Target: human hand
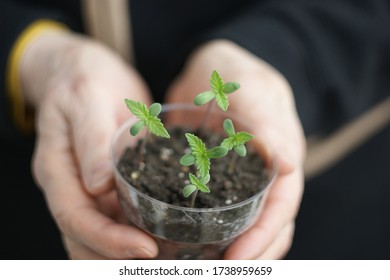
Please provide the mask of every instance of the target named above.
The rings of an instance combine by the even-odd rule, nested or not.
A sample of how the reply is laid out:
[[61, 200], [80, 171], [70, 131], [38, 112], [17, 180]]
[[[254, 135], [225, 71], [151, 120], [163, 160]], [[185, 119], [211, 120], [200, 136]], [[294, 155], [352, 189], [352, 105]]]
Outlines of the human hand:
[[42, 35], [32, 43], [22, 60], [22, 79], [26, 102], [35, 108], [37, 113], [36, 127], [37, 141], [33, 162], [34, 175], [44, 194], [52, 215], [62, 232], [65, 245], [71, 259], [140, 258], [153, 258], [157, 253], [157, 246], [152, 238], [140, 230], [127, 225], [119, 206], [116, 192], [113, 188], [113, 175], [110, 151], [112, 135], [119, 125], [130, 116], [124, 102], [125, 97], [149, 103], [150, 99], [147, 90], [140, 77], [118, 57], [109, 50], [96, 42], [68, 33], [49, 32]]
[[[292, 92], [286, 80], [274, 68], [232, 42], [221, 40], [217, 40], [206, 44], [195, 51], [189, 59], [185, 68], [181, 74], [168, 90], [167, 103], [179, 102], [190, 103], [198, 93], [208, 89], [210, 73], [215, 69], [220, 73], [225, 82], [232, 81], [240, 83], [241, 87], [239, 91], [230, 95], [230, 110], [248, 119], [253, 129], [252, 134], [261, 142], [263, 147], [272, 147], [278, 160], [278, 173], [274, 184], [266, 195], [261, 213], [255, 224], [232, 244], [224, 255], [225, 259], [273, 259], [282, 258], [290, 248], [294, 231], [294, 222], [300, 203], [303, 190], [303, 162], [305, 154], [305, 142], [303, 132], [295, 108]], [[265, 149], [262, 156], [266, 156], [269, 150]]]

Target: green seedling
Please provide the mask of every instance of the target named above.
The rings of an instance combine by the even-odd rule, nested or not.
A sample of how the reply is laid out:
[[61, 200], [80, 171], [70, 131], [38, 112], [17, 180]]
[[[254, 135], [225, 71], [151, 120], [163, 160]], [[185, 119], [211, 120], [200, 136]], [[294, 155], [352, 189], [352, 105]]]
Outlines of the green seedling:
[[169, 134], [162, 123], [160, 118], [156, 117], [161, 113], [162, 108], [161, 104], [157, 103], [153, 103], [149, 108], [144, 104], [142, 102], [125, 99], [125, 102], [128, 108], [131, 112], [134, 115], [140, 120], [130, 128], [130, 134], [135, 137], [145, 126], [147, 129], [147, 133], [142, 142], [138, 155], [138, 159], [141, 167], [144, 163], [144, 159], [145, 149], [148, 137], [152, 134], [162, 137], [166, 138], [170, 138]]
[[205, 178], [209, 175], [210, 167], [210, 159], [217, 158], [225, 157], [228, 151], [225, 147], [218, 146], [210, 149], [205, 148], [207, 147], [200, 138], [190, 133], [186, 133], [185, 136], [192, 152], [187, 154], [180, 159], [180, 163], [184, 166], [190, 166], [195, 164], [201, 178]]
[[233, 124], [230, 119], [226, 119], [223, 124], [224, 130], [228, 137], [223, 140], [221, 146], [225, 148], [230, 151], [230, 150], [234, 150], [235, 152], [232, 159], [229, 164], [228, 172], [231, 174], [233, 171], [236, 164], [238, 158], [237, 156], [245, 157], [247, 153], [247, 150], [245, 146], [246, 142], [254, 138], [254, 136], [246, 132], [236, 132]]
[[194, 175], [191, 173], [189, 173], [190, 184], [189, 184], [183, 188], [183, 195], [186, 199], [187, 198], [194, 193], [192, 197], [191, 203], [190, 207], [193, 208], [194, 206], [197, 193], [199, 191], [206, 193], [210, 193], [210, 190], [207, 184], [210, 180], [210, 175], [207, 175], [207, 176], [203, 178], [199, 178]]
[[189, 178], [192, 184], [186, 186], [183, 190], [183, 195], [186, 197], [190, 196], [191, 194], [195, 192], [192, 200], [191, 207], [193, 207], [198, 189], [203, 192], [209, 192], [209, 188], [205, 185], [210, 181], [210, 159], [216, 158], [220, 158], [225, 157], [228, 151], [225, 147], [219, 146], [209, 149], [207, 149], [203, 141], [198, 137], [190, 133], [186, 133], [185, 136], [189, 145], [191, 152], [185, 155], [180, 159], [180, 163], [184, 166], [191, 166], [195, 164], [199, 177], [197, 177], [191, 173], [189, 174]]
[[215, 100], [220, 109], [224, 111], [227, 111], [229, 104], [228, 94], [230, 94], [234, 92], [240, 88], [239, 84], [235, 82], [230, 82], [224, 83], [224, 82], [218, 72], [214, 70], [210, 78], [210, 84], [211, 90], [203, 92], [197, 95], [193, 101], [195, 105], [200, 106], [205, 105], [203, 104], [209, 103], [205, 116], [200, 127], [200, 131], [202, 131], [203, 127], [208, 118], [212, 107]]
[[[183, 189], [183, 196], [186, 198], [192, 196], [191, 207], [194, 207], [196, 197], [198, 192], [209, 193], [210, 189], [207, 185], [210, 180], [210, 175], [211, 159], [221, 158], [227, 155], [228, 151], [234, 150], [235, 152], [229, 166], [228, 172], [232, 173], [237, 160], [237, 156], [245, 156], [247, 152], [245, 145], [246, 142], [254, 137], [246, 132], [240, 132], [236, 133], [231, 119], [226, 119], [223, 124], [224, 130], [228, 137], [223, 140], [221, 145], [208, 149], [203, 141], [197, 136], [188, 132], [185, 135], [191, 151], [180, 158], [180, 164], [184, 166], [193, 166], [196, 175], [189, 173], [189, 183]], [[145, 149], [148, 137], [152, 134], [160, 137], [171, 138], [158, 116], [162, 109], [161, 104], [157, 103], [152, 104], [149, 108], [142, 102], [125, 99], [126, 104], [131, 113], [140, 120], [130, 128], [130, 134], [136, 136], [145, 126], [147, 129], [147, 133], [142, 142], [138, 154], [138, 158], [140, 165], [140, 171], [145, 167], [144, 160]], [[201, 92], [194, 100], [194, 103], [199, 106], [209, 103], [205, 116], [199, 130], [200, 135], [204, 134], [202, 132], [210, 114], [213, 103], [216, 102], [222, 111], [227, 111], [229, 104], [228, 95], [234, 92], [240, 88], [239, 84], [235, 82], [229, 82], [225, 83], [217, 71], [213, 71], [210, 80], [211, 91]]]
[[[228, 95], [234, 92], [240, 88], [239, 84], [235, 82], [230, 82], [224, 83], [221, 77], [218, 72], [214, 70], [212, 73], [210, 80], [210, 85], [212, 90], [203, 92], [197, 95], [194, 100], [194, 105], [201, 106], [211, 101], [216, 100], [217, 104], [223, 111], [227, 111], [229, 104]], [[211, 102], [209, 106], [213, 104], [211, 104]]]

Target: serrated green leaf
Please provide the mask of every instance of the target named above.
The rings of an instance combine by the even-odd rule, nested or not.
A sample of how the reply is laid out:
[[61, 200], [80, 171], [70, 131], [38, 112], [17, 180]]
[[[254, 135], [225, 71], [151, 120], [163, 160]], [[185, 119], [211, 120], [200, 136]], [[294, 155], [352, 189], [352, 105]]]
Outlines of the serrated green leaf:
[[145, 120], [149, 115], [149, 111], [146, 105], [138, 101], [128, 100], [130, 99], [125, 99], [125, 102], [128, 108], [131, 112], [131, 113], [137, 117], [142, 120]]
[[236, 132], [235, 138], [235, 142], [238, 144], [243, 144], [248, 141], [254, 138], [254, 136], [246, 132], [238, 132], [237, 134]]
[[191, 184], [186, 186], [183, 189], [183, 196], [186, 198], [188, 198], [191, 194], [197, 190], [197, 187], [195, 185]]
[[153, 103], [149, 108], [149, 113], [154, 116], [158, 116], [160, 113], [162, 109], [162, 107], [160, 103]]
[[194, 164], [195, 162], [195, 157], [191, 154], [187, 154], [183, 156], [182, 157], [180, 160], [180, 164], [184, 166], [190, 166]]
[[228, 108], [229, 104], [229, 101], [227, 95], [222, 92], [220, 94], [219, 92], [216, 96], [217, 105], [224, 111], [226, 112]]
[[211, 149], [207, 150], [207, 156], [210, 158], [220, 158], [224, 157], [228, 153], [228, 149], [224, 147], [220, 146], [218, 146]]
[[214, 98], [215, 98], [216, 94], [212, 91], [205, 91], [207, 92], [203, 92], [197, 95], [194, 100], [194, 104], [198, 106], [205, 104], [210, 101]]
[[185, 136], [194, 156], [205, 154], [207, 150], [206, 147], [206, 146], [200, 138], [193, 134], [189, 133], [185, 133]]
[[202, 185], [197, 186], [199, 191], [203, 192], [204, 193], [210, 193], [210, 189], [204, 184], [200, 184]]
[[235, 134], [235, 131], [234, 126], [231, 120], [232, 119], [225, 119], [223, 123], [223, 127], [225, 132], [228, 136], [231, 136]]
[[224, 83], [221, 77], [217, 71], [215, 69], [212, 73], [210, 80], [210, 84], [212, 88], [215, 93], [222, 93], [224, 87]]
[[241, 144], [234, 146], [234, 149], [237, 154], [242, 157], [244, 157], [245, 156], [247, 152], [246, 148], [244, 144]]
[[150, 132], [157, 136], [160, 136], [166, 138], [170, 138], [170, 136], [169, 134], [162, 124], [160, 119], [155, 116], [149, 116], [144, 122]]
[[141, 120], [139, 121], [130, 128], [130, 133], [132, 136], [136, 136], [142, 129], [145, 125], [143, 121]]
[[[230, 150], [240, 145], [242, 145], [253, 138], [254, 138], [254, 136], [246, 132], [239, 132], [226, 138], [222, 141], [221, 146], [229, 150]], [[243, 154], [243, 150], [242, 148], [238, 148], [240, 153]], [[245, 150], [245, 155], [246, 153], [246, 148]], [[236, 149], [234, 150], [238, 153], [236, 150]]]
[[225, 94], [229, 94], [234, 92], [240, 88], [240, 84], [239, 84], [235, 82], [229, 82], [225, 84], [224, 85], [223, 91]]
[[188, 142], [192, 152], [192, 155], [194, 155], [195, 159], [196, 166], [199, 172], [201, 177], [205, 177], [209, 172], [210, 168], [210, 161], [207, 155], [207, 150], [205, 145], [201, 139], [194, 135], [190, 133], [186, 133], [185, 136]]
[[210, 180], [210, 174], [207, 174], [207, 176], [203, 178], [201, 178], [201, 182], [204, 184], [207, 184]]
[[195, 185], [198, 190], [205, 193], [209, 193], [210, 191], [210, 189], [197, 177], [191, 173], [189, 173], [189, 177], [192, 184]]
[[207, 176], [208, 173], [209, 175], [210, 167], [210, 162], [209, 158], [206, 157], [208, 156], [202, 155], [201, 156], [195, 157], [195, 160], [197, 168], [201, 177], [203, 177]]

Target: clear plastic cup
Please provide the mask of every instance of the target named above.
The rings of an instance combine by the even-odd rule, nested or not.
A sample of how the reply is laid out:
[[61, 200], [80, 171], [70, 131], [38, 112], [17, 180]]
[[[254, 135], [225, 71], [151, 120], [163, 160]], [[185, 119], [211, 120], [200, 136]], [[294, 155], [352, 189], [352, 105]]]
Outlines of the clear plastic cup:
[[[141, 192], [132, 186], [122, 175], [118, 169], [118, 163], [125, 149], [136, 144], [137, 139], [129, 134], [129, 129], [138, 119], [132, 118], [125, 123], [118, 129], [113, 142], [113, 160], [115, 167], [115, 175], [116, 185], [121, 206], [130, 224], [139, 227], [155, 238], [159, 246], [159, 254], [157, 259], [221, 259], [225, 250], [236, 238], [250, 227], [256, 219], [261, 211], [262, 199], [273, 182], [276, 175], [276, 161], [273, 155], [266, 155], [265, 161], [266, 165], [265, 169], [268, 179], [263, 186], [259, 186], [259, 192], [246, 200], [232, 205], [215, 208], [192, 208], [176, 206], [160, 201]], [[162, 112], [159, 116], [166, 126], [182, 126], [191, 130], [198, 129], [203, 122], [203, 117], [205, 113], [205, 109], [188, 104], [172, 104], [163, 106]], [[208, 129], [221, 132], [223, 120], [229, 118], [233, 120], [236, 128], [250, 132], [250, 129], [241, 118], [230, 113], [225, 113], [214, 109], [209, 116], [209, 120], [206, 125]], [[269, 151], [269, 149], [259, 148], [263, 151]]]

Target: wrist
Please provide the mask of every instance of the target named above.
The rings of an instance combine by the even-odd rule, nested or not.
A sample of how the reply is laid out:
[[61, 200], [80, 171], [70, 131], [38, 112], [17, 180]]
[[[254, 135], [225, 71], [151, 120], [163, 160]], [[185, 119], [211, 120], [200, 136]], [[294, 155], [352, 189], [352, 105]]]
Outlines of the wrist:
[[23, 95], [25, 99], [26, 105], [30, 106], [35, 109], [39, 107], [39, 103], [43, 96], [47, 91], [52, 81], [53, 74], [57, 72], [57, 68], [63, 58], [65, 50], [74, 48], [79, 45], [81, 40], [78, 36], [71, 33], [57, 32], [54, 30], [47, 30], [47, 32], [43, 33], [33, 41], [30, 44], [26, 50], [20, 62], [20, 75]]
[[25, 55], [30, 45], [43, 34], [50, 32], [57, 32], [66, 30], [65, 26], [54, 21], [48, 20], [39, 20], [32, 23], [23, 30], [16, 40], [11, 49], [9, 55], [6, 72], [7, 75], [6, 80], [7, 92], [9, 100], [10, 100], [12, 116], [18, 128], [23, 132], [28, 132], [32, 130], [33, 124], [33, 119], [30, 108], [27, 104], [28, 102], [23, 90], [22, 74], [22, 66]]

